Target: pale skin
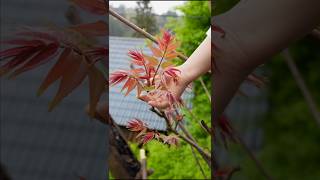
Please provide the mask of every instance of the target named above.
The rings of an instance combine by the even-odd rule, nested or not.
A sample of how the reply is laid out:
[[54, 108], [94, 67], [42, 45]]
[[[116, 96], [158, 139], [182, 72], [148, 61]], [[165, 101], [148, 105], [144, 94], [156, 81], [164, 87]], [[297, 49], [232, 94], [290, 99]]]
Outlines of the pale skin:
[[[211, 69], [211, 41], [218, 47], [213, 53], [218, 70], [213, 72], [213, 100], [214, 118], [219, 117], [237, 91], [240, 85], [255, 68], [264, 63], [291, 43], [303, 37], [315, 28], [320, 25], [320, 0], [258, 0], [244, 0], [239, 2], [236, 6], [227, 12], [214, 18], [214, 23], [222, 28], [227, 34], [223, 37], [217, 32], [212, 32], [212, 38], [206, 37], [185, 63], [177, 67], [181, 72], [180, 79], [177, 85], [171, 84], [168, 89], [177, 97], [180, 97], [188, 84], [207, 72]], [[163, 98], [155, 99], [151, 97], [147, 100], [149, 104], [160, 109], [168, 107], [168, 102]]]
[[[211, 69], [211, 41], [210, 37], [206, 37], [204, 40], [188, 59], [186, 62], [176, 68], [182, 72], [179, 75], [179, 79], [177, 83], [178, 84], [176, 84], [172, 82], [168, 84], [168, 88], [176, 97], [180, 97], [188, 85], [189, 84], [196, 79]], [[150, 99], [147, 103], [151, 105], [160, 109], [163, 109], [169, 106], [169, 105], [168, 101], [164, 98], [157, 98], [157, 99], [150, 97]]]

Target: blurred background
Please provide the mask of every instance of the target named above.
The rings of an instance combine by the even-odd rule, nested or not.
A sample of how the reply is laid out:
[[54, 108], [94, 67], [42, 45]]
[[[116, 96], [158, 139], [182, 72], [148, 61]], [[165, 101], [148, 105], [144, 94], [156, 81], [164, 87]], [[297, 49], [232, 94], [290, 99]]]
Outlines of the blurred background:
[[[241, 90], [248, 96], [237, 95], [226, 110], [226, 114], [242, 138], [269, 174], [276, 179], [286, 179], [295, 180], [302, 179], [307, 180], [319, 179], [320, 175], [320, 131], [320, 127], [310, 110], [304, 97], [282, 54], [278, 54], [273, 57], [269, 63], [257, 69], [256, 73], [267, 78], [267, 82], [265, 86], [261, 88], [256, 88], [251, 84], [245, 83], [241, 86]], [[320, 107], [320, 40], [310, 34], [289, 46], [289, 51], [293, 60], [296, 64], [317, 106], [318, 112]], [[244, 149], [239, 144], [229, 143], [228, 149], [225, 149], [221, 143], [214, 147], [219, 163], [223, 166], [240, 166], [241, 170], [233, 175], [233, 179], [264, 179], [254, 163], [248, 156]], [[239, 0], [226, 0], [224, 1], [217, 1], [213, 10], [214, 15], [220, 14], [232, 8]]]
[[[206, 32], [210, 26], [210, 19], [211, 13], [208, 1], [109, 1], [110, 8], [143, 29], [153, 35], [159, 34], [161, 28], [169, 29], [176, 36], [177, 40], [181, 42], [181, 46], [178, 50], [188, 56], [193, 52], [206, 36]], [[155, 141], [153, 141], [143, 146], [147, 152], [147, 169], [153, 171], [148, 178], [153, 179], [205, 179], [211, 177], [211, 171], [197, 152], [196, 155], [200, 162], [203, 174], [197, 163], [189, 145], [182, 142], [179, 147], [170, 147]], [[136, 99], [134, 93], [125, 97], [120, 93], [121, 85], [110, 88], [109, 95], [110, 113], [116, 123], [121, 127], [123, 132], [128, 136], [130, 146], [138, 160], [140, 147], [134, 140], [134, 136], [130, 135], [124, 127], [130, 119], [137, 117], [142, 119], [152, 127], [160, 131], [166, 129], [166, 124], [153, 113], [150, 112], [148, 106], [144, 103]], [[129, 49], [141, 49], [147, 54], [151, 52], [146, 47], [147, 39], [110, 15], [109, 16], [109, 28], [110, 32], [109, 43], [110, 50], [109, 67], [110, 73], [118, 68], [129, 69], [129, 59], [127, 55]], [[204, 120], [209, 126], [211, 123], [211, 105], [206, 95], [199, 82], [195, 81], [191, 92], [184, 93], [183, 97], [194, 115], [200, 120]], [[201, 127], [199, 121], [193, 120], [187, 112], [186, 124], [191, 133], [209, 153], [211, 149], [211, 138]], [[211, 90], [211, 84], [210, 75], [203, 76], [207, 87]], [[176, 59], [174, 63], [181, 64], [182, 60]], [[113, 178], [112, 170], [109, 177]], [[111, 161], [109, 166], [113, 166]]]
[[[81, 176], [90, 179], [105, 179], [107, 170], [108, 139], [106, 126], [96, 121], [89, 118], [85, 111], [85, 107], [89, 99], [88, 82], [86, 81], [60, 103], [52, 112], [48, 112], [48, 104], [53, 98], [60, 84], [55, 82], [42, 96], [37, 97], [37, 90], [44, 79], [55, 62], [51, 61], [33, 70], [24, 73], [14, 79], [9, 79], [5, 76], [0, 78], [0, 126], [1, 156], [0, 161], [1, 165], [0, 174], [0, 180], [4, 179], [21, 180], [38, 180], [77, 179]], [[0, 32], [1, 42], [16, 37], [12, 34], [27, 27], [32, 28], [46, 28], [50, 27], [61, 28], [77, 23], [94, 21], [102, 17], [92, 15], [73, 5], [66, 0], [58, 0], [54, 1], [48, 0], [1, 0]], [[1, 43], [1, 50], [5, 50], [8, 46]], [[6, 63], [2, 58], [0, 64], [2, 65]]]

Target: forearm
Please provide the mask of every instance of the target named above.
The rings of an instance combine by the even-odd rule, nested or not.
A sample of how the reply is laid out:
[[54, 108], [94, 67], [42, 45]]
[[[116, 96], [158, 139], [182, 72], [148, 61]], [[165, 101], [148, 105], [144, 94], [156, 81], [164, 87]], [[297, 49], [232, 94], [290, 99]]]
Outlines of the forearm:
[[211, 68], [211, 41], [210, 37], [206, 37], [200, 45], [192, 54], [188, 59], [187, 61], [182, 64], [179, 68], [181, 71], [187, 84], [193, 81], [210, 70]]
[[262, 64], [273, 55], [277, 53], [294, 41], [302, 37], [320, 24], [320, 0], [311, 0], [307, 1], [299, 0], [249, 0], [240, 2], [237, 6], [226, 13], [214, 18], [214, 23], [226, 31], [226, 35], [223, 39], [219, 34], [215, 33], [212, 36], [212, 40], [219, 49], [214, 50], [215, 61], [219, 71], [214, 72], [213, 77], [214, 84], [213, 95], [215, 117], [219, 116], [227, 105], [235, 93], [242, 82], [258, 65]]

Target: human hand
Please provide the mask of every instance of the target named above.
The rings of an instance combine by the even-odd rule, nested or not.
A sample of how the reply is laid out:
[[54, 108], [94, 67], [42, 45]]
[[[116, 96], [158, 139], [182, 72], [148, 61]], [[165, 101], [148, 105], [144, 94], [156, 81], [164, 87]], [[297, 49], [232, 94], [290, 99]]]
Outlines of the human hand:
[[[178, 70], [179, 70], [178, 77], [177, 81], [175, 82], [171, 79], [167, 84], [166, 86], [168, 91], [170, 91], [175, 99], [180, 99], [182, 94], [185, 90], [187, 87], [189, 83], [191, 83], [190, 77], [189, 77], [187, 72], [180, 66], [174, 68]], [[170, 105], [170, 103], [167, 97], [165, 96], [160, 96], [156, 94], [148, 93], [150, 94], [145, 95], [140, 97], [141, 100], [145, 101], [150, 105], [156, 108], [161, 109], [165, 109], [169, 107]], [[157, 77], [155, 78], [160, 78], [158, 77]]]

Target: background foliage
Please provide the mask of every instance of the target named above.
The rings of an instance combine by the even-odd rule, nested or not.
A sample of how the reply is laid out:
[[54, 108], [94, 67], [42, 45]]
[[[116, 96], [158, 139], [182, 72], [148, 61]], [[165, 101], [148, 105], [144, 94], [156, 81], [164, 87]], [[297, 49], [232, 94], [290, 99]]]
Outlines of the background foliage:
[[[159, 179], [203, 179], [201, 172], [196, 163], [191, 150], [190, 146], [182, 142], [178, 148], [172, 147], [170, 148], [157, 142], [151, 142], [146, 145], [149, 152], [148, 157], [148, 168], [151, 168], [155, 170], [153, 174], [148, 178]], [[176, 34], [177, 38], [182, 45], [180, 50], [188, 56], [192, 53], [206, 36], [206, 32], [210, 25], [210, 17], [211, 15], [207, 1], [189, 1], [177, 8], [183, 12], [183, 18], [177, 20], [172, 18], [166, 27], [170, 29]], [[194, 90], [193, 107], [192, 111], [195, 116], [204, 121], [209, 125], [211, 124], [211, 105], [204, 92], [201, 88], [199, 82], [194, 82]], [[203, 147], [207, 147], [207, 151], [209, 152], [211, 148], [211, 142], [210, 138], [202, 129], [197, 120], [189, 120], [187, 123], [188, 128], [192, 134]], [[208, 167], [197, 153], [198, 157], [208, 179], [211, 173]], [[204, 79], [209, 88], [211, 84], [209, 75]], [[186, 119], [191, 119], [189, 114]]]
[[[277, 179], [301, 179], [312, 180], [320, 177], [319, 167], [320, 157], [319, 151], [320, 143], [320, 131], [306, 104], [304, 99], [293, 78], [291, 73], [282, 57], [278, 54], [267, 64], [266, 69], [269, 81], [266, 87], [269, 107], [260, 125], [263, 129], [264, 134], [263, 145], [256, 155], [258, 157], [269, 172]], [[317, 103], [319, 109], [320, 95], [320, 76], [319, 72], [320, 62], [320, 41], [308, 35], [307, 37], [291, 45], [290, 51], [309, 88]], [[235, 150], [228, 153], [239, 157], [231, 160], [240, 164], [242, 170], [234, 175], [234, 179], [261, 179], [263, 178], [254, 166], [251, 160], [246, 158], [243, 160], [244, 153]], [[237, 0], [229, 0], [227, 1], [218, 1], [214, 10], [214, 14], [218, 14], [234, 6]]]
[[[157, 23], [154, 15], [152, 12], [152, 8], [150, 5], [150, 0], [146, 0], [144, 1], [137, 1], [137, 8], [135, 9], [136, 13], [136, 16], [133, 18], [136, 25], [139, 27], [144, 29], [148, 32], [152, 34], [155, 34], [153, 33], [157, 32]], [[137, 37], [144, 37], [144, 36], [137, 32], [133, 34]]]

